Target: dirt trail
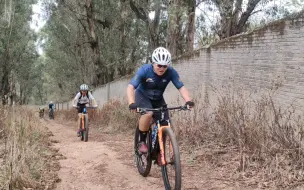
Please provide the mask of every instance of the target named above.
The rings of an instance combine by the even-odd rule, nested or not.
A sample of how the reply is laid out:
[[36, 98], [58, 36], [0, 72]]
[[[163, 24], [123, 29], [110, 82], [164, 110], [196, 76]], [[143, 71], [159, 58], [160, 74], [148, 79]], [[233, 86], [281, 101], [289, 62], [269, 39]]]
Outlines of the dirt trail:
[[61, 190], [71, 190], [84, 189], [88, 190], [107, 189], [163, 189], [162, 183], [159, 183], [159, 179], [148, 178], [144, 178], [139, 175], [134, 166], [124, 164], [122, 160], [118, 158], [117, 152], [113, 151], [106, 143], [92, 140], [87, 142], [81, 142], [76, 136], [75, 128], [68, 126], [56, 123], [55, 121], [48, 121], [49, 130], [55, 135], [51, 138], [56, 142], [54, 145], [65, 158], [60, 161], [61, 168], [59, 172], [59, 178], [62, 180], [57, 185], [56, 189]]
[[[56, 189], [61, 190], [76, 190], [84, 189], [88, 190], [111, 189], [151, 189], [155, 190], [164, 188], [159, 166], [153, 165], [152, 166], [149, 176], [145, 178], [139, 174], [135, 165], [133, 154], [133, 133], [126, 134], [119, 132], [110, 134], [100, 131], [92, 125], [90, 128], [89, 142], [83, 142], [76, 137], [75, 122], [67, 122], [47, 120], [47, 125], [53, 134], [54, 147], [58, 149], [63, 158], [60, 161], [61, 168], [59, 171], [59, 178], [62, 180], [56, 185]], [[211, 154], [212, 150], [207, 147], [201, 147], [199, 152], [189, 147], [181, 147], [182, 177], [182, 189], [189, 189], [193, 190], [200, 189], [208, 189], [212, 190], [223, 189], [253, 189], [238, 180], [229, 180], [229, 176], [233, 175], [234, 160], [226, 153], [222, 151]]]

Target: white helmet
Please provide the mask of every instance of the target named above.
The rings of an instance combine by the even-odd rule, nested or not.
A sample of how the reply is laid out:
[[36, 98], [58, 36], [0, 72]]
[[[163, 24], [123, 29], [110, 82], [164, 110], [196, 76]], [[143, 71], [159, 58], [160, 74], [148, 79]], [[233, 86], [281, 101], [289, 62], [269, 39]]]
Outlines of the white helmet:
[[87, 84], [83, 84], [80, 86], [80, 90], [83, 91], [88, 91], [88, 85]]
[[152, 62], [160, 65], [167, 65], [171, 64], [171, 55], [169, 51], [165, 48], [161, 47], [159, 47], [155, 49], [152, 54]]
[[50, 101], [50, 104], [53, 104], [53, 101]]

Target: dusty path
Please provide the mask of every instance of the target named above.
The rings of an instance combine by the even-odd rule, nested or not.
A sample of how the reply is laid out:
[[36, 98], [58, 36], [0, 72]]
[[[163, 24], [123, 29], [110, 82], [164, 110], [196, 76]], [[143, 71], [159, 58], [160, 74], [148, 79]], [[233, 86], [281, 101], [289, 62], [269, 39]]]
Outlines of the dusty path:
[[72, 126], [68, 126], [56, 123], [55, 121], [48, 121], [49, 130], [55, 135], [51, 138], [55, 141], [54, 146], [59, 149], [59, 153], [61, 153], [65, 159], [60, 160], [61, 168], [59, 172], [59, 178], [62, 180], [57, 185], [56, 189], [61, 190], [84, 189], [88, 190], [107, 189], [163, 189], [162, 183], [159, 183], [159, 179], [152, 178], [154, 177], [146, 178], [141, 177], [136, 171], [134, 166], [124, 164], [122, 160], [118, 158], [117, 152], [113, 151], [110, 147], [103, 142], [100, 142], [92, 140], [88, 142], [82, 142], [76, 137], [76, 133]]
[[[160, 168], [155, 165], [152, 166], [149, 176], [145, 178], [140, 176], [135, 165], [133, 154], [133, 133], [126, 134], [122, 132], [106, 133], [100, 131], [92, 125], [90, 128], [89, 142], [83, 142], [76, 137], [75, 122], [64, 122], [60, 121], [46, 120], [48, 128], [53, 134], [52, 138], [54, 143], [54, 147], [58, 149], [63, 158], [60, 161], [61, 168], [58, 174], [61, 181], [57, 184], [55, 189], [60, 190], [76, 190], [84, 189], [88, 190], [111, 189], [136, 189], [134, 190], [143, 189], [151, 190], [164, 189]], [[214, 150], [214, 148], [202, 147], [197, 151], [189, 147], [181, 147], [182, 177], [182, 189], [189, 189], [193, 190], [202, 189], [213, 190], [226, 189], [230, 190], [235, 189], [253, 189], [239, 180], [232, 177], [235, 164], [235, 160], [226, 152]]]

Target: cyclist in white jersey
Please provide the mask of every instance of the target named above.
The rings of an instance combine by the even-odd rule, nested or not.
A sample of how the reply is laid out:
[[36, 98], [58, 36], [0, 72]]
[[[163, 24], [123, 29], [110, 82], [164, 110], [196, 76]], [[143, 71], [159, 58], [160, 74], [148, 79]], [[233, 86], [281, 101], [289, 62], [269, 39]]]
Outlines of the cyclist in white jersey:
[[77, 93], [73, 101], [73, 107], [76, 107], [78, 110], [78, 116], [77, 126], [78, 132], [77, 130], [77, 135], [80, 136], [80, 124], [81, 114], [86, 106], [91, 105], [91, 106], [96, 108], [97, 106], [95, 99], [89, 91], [88, 85], [86, 84], [82, 84], [80, 87], [80, 92]]

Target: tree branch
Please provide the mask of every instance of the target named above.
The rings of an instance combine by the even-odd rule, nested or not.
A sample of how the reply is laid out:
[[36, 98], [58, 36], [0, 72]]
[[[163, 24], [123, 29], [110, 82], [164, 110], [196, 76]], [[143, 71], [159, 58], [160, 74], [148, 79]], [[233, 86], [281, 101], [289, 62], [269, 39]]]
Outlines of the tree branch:
[[255, 9], [256, 5], [262, 0], [252, 0], [248, 2], [247, 8], [245, 12], [243, 13], [242, 14], [239, 21], [237, 25], [238, 31], [236, 32], [241, 33], [243, 28], [243, 27], [247, 21], [250, 16], [252, 12]]
[[[112, 21], [111, 23], [110, 21], [106, 19], [103, 21], [99, 19], [95, 18], [91, 18], [95, 21], [103, 26], [103, 28], [110, 28], [110, 26], [112, 25]], [[86, 20], [88, 16], [77, 12], [77, 11], [74, 10], [69, 6], [65, 3], [61, 4], [73, 13], [75, 13], [76, 19], [77, 17], [76, 15], [83, 17], [84, 17]]]
[[133, 0], [130, 0], [130, 6], [131, 8], [138, 18], [142, 20], [147, 23], [149, 22], [148, 19], [147, 15], [146, 14], [143, 10], [144, 9], [136, 7], [135, 2], [134, 4]]

